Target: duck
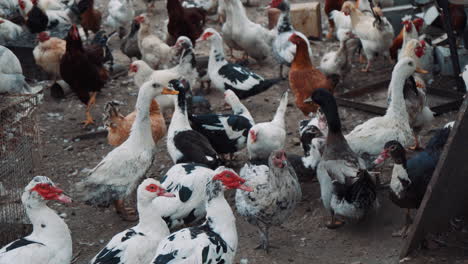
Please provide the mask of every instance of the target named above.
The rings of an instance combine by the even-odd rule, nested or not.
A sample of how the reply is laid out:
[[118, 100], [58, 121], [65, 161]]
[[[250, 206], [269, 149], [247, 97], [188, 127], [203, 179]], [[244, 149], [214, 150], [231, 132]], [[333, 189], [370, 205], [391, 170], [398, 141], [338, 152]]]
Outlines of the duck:
[[36, 262], [46, 264], [70, 264], [72, 259], [72, 241], [70, 231], [64, 220], [53, 210], [47, 206], [47, 202], [53, 200], [63, 203], [72, 203], [71, 198], [64, 194], [63, 190], [57, 187], [52, 180], [45, 176], [35, 176], [25, 188], [21, 198], [23, 204], [27, 215], [33, 226], [32, 234], [14, 241], [0, 249], [0, 264], [13, 264], [11, 263], [23, 264]]
[[328, 128], [328, 133], [325, 144], [323, 154], [317, 168], [317, 177], [319, 181], [321, 193], [321, 199], [324, 206], [331, 216], [331, 220], [326, 223], [326, 227], [330, 229], [335, 229], [341, 227], [345, 221], [335, 219], [339, 216], [355, 221], [361, 220], [373, 210], [378, 207], [375, 178], [374, 180], [366, 169], [365, 163], [349, 145], [342, 133], [338, 110], [335, 98], [331, 93], [321, 87], [312, 94], [311, 99], [319, 105], [327, 120]]
[[389, 21], [386, 18], [376, 14], [374, 17], [368, 16], [364, 14], [358, 9], [356, 8], [354, 2], [348, 1], [343, 4], [341, 11], [346, 15], [350, 15], [353, 32], [361, 41], [364, 53], [367, 59], [367, 66], [361, 71], [368, 72], [374, 59], [378, 56], [390, 58], [389, 49], [392, 44], [394, 36], [393, 28]]
[[190, 226], [204, 219], [206, 215], [205, 205], [206, 195], [206, 184], [215, 176], [226, 171], [234, 171], [221, 165], [214, 170], [203, 164], [197, 163], [179, 163], [174, 165], [165, 173], [161, 179], [162, 186], [175, 195], [177, 199], [168, 199], [164, 204], [164, 208], [161, 209], [161, 214], [169, 229], [174, 230], [183, 226]]
[[223, 49], [222, 38], [218, 32], [211, 28], [207, 28], [200, 37], [200, 41], [210, 40], [211, 44], [210, 56], [208, 66], [208, 72], [212, 85], [221, 91], [232, 90], [241, 100], [258, 94], [265, 91], [270, 88], [275, 84], [281, 81], [281, 79], [265, 79], [247, 68], [240, 65], [228, 62], [225, 58]]
[[[182, 77], [187, 78], [191, 81], [196, 79], [196, 71], [194, 61], [195, 56], [193, 52], [193, 47], [182, 51], [178, 65], [169, 69], [157, 70], [153, 70], [144, 60], [138, 60], [131, 63], [129, 70], [129, 76], [133, 77], [135, 85], [139, 87], [148, 80], [155, 80], [163, 85], [167, 86], [170, 80], [177, 79]], [[162, 113], [164, 113], [168, 110], [174, 110], [174, 100], [175, 96], [165, 94], [163, 95], [159, 95], [155, 98], [160, 107]], [[182, 46], [183, 36], [176, 41], [175, 46]]]
[[[385, 143], [391, 140], [397, 140], [406, 147], [409, 147], [413, 139], [413, 133], [409, 123], [409, 118], [404, 99], [403, 90], [405, 80], [409, 78], [415, 71], [424, 73], [424, 70], [417, 68], [416, 63], [412, 58], [402, 58], [395, 66], [392, 72], [391, 81], [388, 88], [391, 92], [390, 103], [384, 116], [374, 117], [355, 127], [350, 133], [345, 136], [352, 150], [361, 156], [366, 153], [371, 159], [379, 154]], [[368, 157], [365, 162], [369, 162]]]
[[[420, 143], [419, 134], [423, 128], [429, 126], [434, 119], [434, 114], [428, 106], [426, 95], [426, 84], [420, 73], [415, 73], [407, 79], [404, 88], [404, 96], [409, 118], [409, 124], [413, 131], [415, 145], [409, 148], [415, 150], [420, 149]], [[400, 54], [403, 55], [399, 58], [408, 57], [414, 59], [418, 67], [421, 65], [420, 60], [424, 55], [425, 51], [425, 41], [423, 40], [412, 39], [407, 42]], [[389, 89], [388, 99], [390, 97], [391, 93]]]
[[282, 96], [278, 107], [272, 121], [258, 123], [250, 128], [247, 143], [247, 147], [249, 155], [249, 160], [259, 162], [263, 164], [267, 164], [268, 158], [273, 151], [284, 148], [286, 136], [286, 131], [285, 118], [288, 101], [288, 93], [286, 90]]
[[234, 109], [241, 114], [215, 114], [193, 115], [189, 115], [189, 118], [192, 128], [205, 136], [209, 140], [215, 151], [219, 154], [228, 154], [232, 156], [235, 153], [245, 148], [247, 143], [248, 132], [255, 123], [249, 111], [240, 101], [233, 91], [227, 90], [225, 93], [225, 101]]
[[184, 79], [174, 79], [169, 82], [169, 89], [177, 91], [178, 95], [175, 99], [175, 109], [168, 129], [167, 138], [167, 148], [170, 156], [174, 164], [181, 163], [192, 162], [204, 164], [213, 169], [216, 169], [220, 163], [220, 158], [206, 137], [200, 133], [191, 128], [187, 112], [186, 91], [190, 89], [190, 84]]
[[0, 89], [0, 93], [22, 94], [26, 94], [31, 93], [31, 88], [27, 82], [26, 82], [20, 62], [14, 53], [10, 50], [4, 46], [0, 45], [0, 82], [1, 84]]
[[[105, 105], [104, 112], [104, 117], [103, 119], [105, 128], [108, 131], [107, 138], [108, 143], [113, 146], [119, 146], [129, 138], [131, 128], [135, 120], [137, 112], [134, 111], [125, 116], [121, 114], [118, 108], [119, 102], [115, 101], [110, 101]], [[152, 136], [155, 143], [156, 143], [166, 135], [167, 127], [163, 116], [161, 113], [159, 105], [155, 99], [153, 99], [150, 106], [150, 116]]]
[[222, 29], [223, 36], [227, 37], [234, 43], [226, 43], [230, 46], [234, 44], [232, 47], [244, 51], [244, 59], [248, 59], [249, 56], [261, 63], [266, 62], [271, 56], [271, 45], [276, 34], [275, 30], [269, 30], [261, 25], [253, 22], [247, 17], [246, 11], [240, 0], [224, 0], [226, 17], [226, 22], [230, 22], [229, 30], [226, 31], [224, 25]]
[[139, 216], [139, 222], [137, 225], [127, 229], [113, 236], [112, 238], [103, 249], [99, 251], [89, 264], [106, 264], [117, 263], [121, 264], [144, 263], [149, 263], [154, 256], [154, 254], [161, 240], [171, 233], [170, 232], [164, 220], [162, 219], [159, 208], [155, 206], [156, 202], [160, 206], [168, 200], [172, 200], [175, 195], [165, 190], [158, 181], [152, 178], [147, 178], [137, 187], [137, 204]]
[[159, 245], [154, 258], [150, 263], [155, 264], [186, 263], [219, 263], [232, 264], [237, 250], [238, 242], [238, 238], [236, 224], [236, 220], [231, 208], [224, 196], [224, 189], [239, 189], [250, 193], [253, 189], [244, 184], [245, 180], [235, 173], [231, 171], [226, 171], [215, 176], [207, 183], [205, 189], [206, 197], [205, 201], [206, 215], [206, 220], [202, 225], [182, 229], [167, 236]]
[[130, 134], [127, 140], [107, 154], [99, 164], [89, 172], [86, 178], [76, 184], [76, 189], [80, 195], [82, 200], [91, 205], [104, 206], [108, 206], [113, 203], [117, 212], [124, 221], [136, 221], [137, 217], [134, 210], [124, 207], [124, 198], [128, 196], [136, 187], [139, 180], [146, 175], [152, 164], [156, 153], [155, 143], [152, 136], [149, 114], [150, 106], [153, 99], [159, 94], [169, 93], [176, 95], [177, 91], [169, 90], [161, 84], [155, 81], [148, 81], [140, 87], [136, 104], [136, 113], [135, 122], [133, 122]]
[[299, 131], [301, 146], [303, 149], [304, 155], [307, 156], [311, 154], [311, 144], [313, 139], [320, 138], [326, 139], [326, 137], [328, 134], [328, 128], [325, 115], [319, 109], [314, 117], [310, 119], [306, 119], [299, 121]]
[[240, 175], [254, 191], [246, 193], [240, 190], [236, 191], [235, 200], [236, 208], [239, 214], [245, 218], [248, 222], [258, 228], [260, 235], [260, 243], [259, 248], [269, 251], [269, 229], [273, 226], [278, 226], [285, 222], [292, 213], [302, 198], [302, 193], [299, 181], [294, 170], [288, 161], [287, 155], [283, 149], [273, 151], [269, 156], [268, 161], [268, 166], [262, 165], [246, 164], [241, 170]]
[[424, 197], [428, 185], [431, 179], [445, 145], [446, 145], [450, 133], [453, 128], [454, 122], [449, 122], [443, 127], [437, 130], [431, 138], [423, 151], [419, 152], [407, 160], [406, 151], [403, 145], [395, 139], [387, 142], [378, 158], [373, 162], [376, 164], [382, 164], [386, 159], [391, 158], [394, 162], [390, 184], [389, 197], [392, 202], [401, 208], [406, 209], [406, 221], [404, 226], [401, 230], [394, 233], [393, 236], [406, 236], [412, 222], [411, 215], [411, 209], [418, 209]]
[[275, 8], [280, 9], [281, 13], [276, 25], [277, 34], [274, 39], [272, 45], [272, 52], [273, 56], [280, 65], [279, 77], [283, 80], [283, 65], [290, 66], [294, 58], [294, 55], [296, 51], [296, 46], [289, 41], [289, 37], [293, 34], [297, 34], [298, 35], [305, 40], [309, 51], [309, 55], [312, 60], [312, 51], [307, 37], [300, 32], [295, 30], [290, 20], [290, 5], [288, 0], [273, 0], [269, 5], [270, 8]]

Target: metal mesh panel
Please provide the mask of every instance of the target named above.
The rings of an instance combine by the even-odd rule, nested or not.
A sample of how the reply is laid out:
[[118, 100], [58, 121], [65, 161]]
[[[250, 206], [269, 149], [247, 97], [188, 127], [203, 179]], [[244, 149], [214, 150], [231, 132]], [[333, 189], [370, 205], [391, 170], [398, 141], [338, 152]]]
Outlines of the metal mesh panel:
[[31, 227], [27, 218], [21, 202], [21, 195], [25, 187], [33, 177], [34, 164], [38, 161], [39, 153], [39, 131], [35, 114], [39, 101], [41, 95], [0, 95], [0, 247], [11, 241], [23, 236], [30, 231]]

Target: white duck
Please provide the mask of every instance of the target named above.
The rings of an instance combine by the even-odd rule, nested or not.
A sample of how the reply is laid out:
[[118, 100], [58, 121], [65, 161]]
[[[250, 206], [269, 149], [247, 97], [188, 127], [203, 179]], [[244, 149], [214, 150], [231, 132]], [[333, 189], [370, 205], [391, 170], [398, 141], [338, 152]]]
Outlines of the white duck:
[[206, 207], [206, 221], [200, 226], [185, 228], [172, 234], [161, 241], [155, 257], [151, 263], [156, 264], [197, 263], [219, 263], [232, 264], [237, 250], [238, 238], [234, 214], [224, 196], [224, 189], [238, 189], [246, 191], [251, 191], [253, 190], [249, 187], [242, 184], [246, 181], [231, 171], [226, 171], [215, 176], [207, 183], [205, 191], [206, 195], [205, 205]]
[[285, 138], [286, 140], [285, 116], [287, 108], [288, 98], [288, 92], [284, 92], [282, 96], [279, 105], [272, 121], [268, 122], [257, 123], [250, 129], [248, 138], [247, 147], [249, 154], [249, 160], [262, 160], [264, 164], [272, 151], [284, 148]]
[[238, 64], [230, 63], [225, 59], [224, 54], [222, 39], [218, 32], [211, 28], [207, 28], [199, 39], [203, 41], [210, 40], [211, 42], [211, 47], [208, 68], [208, 74], [211, 80], [212, 85], [223, 92], [226, 90], [232, 90], [241, 99], [256, 95], [270, 88], [282, 79], [265, 79], [257, 74]]
[[135, 11], [133, 5], [133, 0], [111, 0], [108, 4], [107, 9], [109, 13], [105, 21], [105, 24], [115, 31], [119, 31], [120, 38], [124, 38], [126, 29], [129, 28], [135, 15]]
[[167, 199], [166, 197], [175, 197], [175, 195], [166, 191], [159, 182], [151, 178], [147, 178], [139, 186], [137, 190], [137, 202], [139, 217], [139, 224], [123, 231], [115, 235], [109, 242], [88, 264], [120, 263], [121, 264], [148, 263], [153, 258], [160, 241], [170, 234], [169, 230], [165, 222], [162, 218], [158, 206], [162, 206], [167, 201], [173, 200], [174, 198]]
[[168, 87], [178, 92], [178, 96], [174, 100], [175, 108], [167, 134], [167, 148], [170, 156], [174, 164], [181, 163], [192, 162], [204, 164], [213, 169], [217, 168], [220, 162], [220, 159], [216, 151], [214, 150], [209, 141], [205, 136], [191, 128], [187, 113], [187, 108], [186, 93], [190, 88], [188, 83], [184, 79], [180, 80], [175, 79], [170, 81]]
[[331, 93], [321, 87], [313, 92], [311, 99], [320, 106], [326, 117], [328, 125], [328, 133], [323, 154], [317, 168], [317, 176], [320, 184], [321, 194], [321, 199], [325, 208], [330, 212], [331, 217], [331, 221], [327, 222], [326, 226], [331, 229], [340, 227], [343, 223], [335, 218], [336, 214], [342, 216], [348, 219], [359, 220], [366, 216], [370, 210], [378, 206], [375, 181], [371, 177], [365, 168], [364, 161], [351, 149], [343, 135], [341, 129], [341, 124], [335, 99]]
[[385, 143], [391, 140], [398, 140], [404, 147], [409, 147], [413, 138], [403, 94], [403, 88], [406, 79], [412, 75], [416, 71], [425, 72], [416, 67], [416, 62], [410, 58], [402, 58], [395, 66], [393, 70], [389, 90], [391, 90], [391, 101], [384, 116], [375, 117], [355, 127], [346, 137], [351, 149], [359, 155], [366, 153], [372, 157], [379, 154]]
[[241, 169], [240, 176], [246, 180], [246, 184], [255, 190], [253, 192], [247, 193], [237, 190], [235, 198], [237, 211], [242, 216], [251, 224], [255, 225], [259, 231], [261, 240], [259, 247], [269, 252], [269, 227], [280, 225], [286, 221], [301, 199], [302, 195], [300, 184], [293, 168], [288, 161], [284, 150], [276, 150], [269, 155], [268, 162], [268, 166], [262, 165], [247, 164]]
[[389, 49], [392, 44], [394, 35], [393, 27], [387, 19], [378, 15], [375, 17], [371, 17], [364, 14], [356, 8], [353, 2], [347, 1], [342, 5], [342, 11], [346, 15], [350, 15], [353, 32], [361, 41], [365, 55], [368, 61], [366, 67], [362, 70], [365, 72], [369, 71], [373, 60], [378, 56], [389, 57]]
[[[180, 163], [172, 166], [165, 174], [161, 180], [162, 186], [175, 195], [176, 199], [167, 199], [160, 207], [161, 215], [170, 229], [174, 229], [183, 225], [190, 225], [204, 218], [206, 214], [205, 202], [206, 198], [206, 185], [214, 176], [229, 170], [223, 167], [219, 167], [215, 171], [202, 164], [194, 163]], [[160, 203], [156, 199], [153, 203]]]
[[271, 54], [271, 45], [276, 33], [274, 30], [270, 31], [264, 27], [258, 24], [253, 22], [247, 17], [245, 9], [240, 0], [224, 0], [226, 12], [226, 21], [231, 20], [232, 24], [230, 30], [225, 31], [223, 26], [223, 35], [235, 43], [233, 48], [240, 48], [245, 52], [244, 57], [250, 56], [251, 57], [258, 61], [265, 61]]
[[0, 45], [0, 93], [4, 93], [23, 94], [31, 92], [31, 88], [26, 82], [23, 73], [21, 65], [18, 59], [15, 54], [5, 47]]
[[136, 104], [136, 117], [127, 140], [107, 154], [101, 162], [93, 169], [90, 172], [86, 178], [77, 184], [77, 189], [81, 191], [83, 200], [92, 205], [108, 206], [113, 202], [117, 212], [121, 215], [124, 220], [134, 221], [136, 219], [131, 210], [124, 208], [123, 199], [131, 193], [135, 188], [139, 180], [146, 175], [153, 162], [156, 150], [154, 141], [152, 135], [149, 113], [150, 105], [153, 98], [159, 94], [167, 92], [160, 83], [153, 81], [148, 81], [141, 86], [139, 92]]
[[[193, 82], [198, 75], [194, 64], [195, 56], [193, 52], [193, 47], [182, 51], [178, 65], [169, 69], [157, 70], [153, 70], [147, 63], [142, 60], [138, 60], [131, 63], [129, 71], [129, 75], [134, 77], [134, 82], [137, 87], [139, 87], [148, 80], [154, 80], [165, 86], [167, 86], [170, 80], [177, 79], [183, 77], [188, 79]], [[167, 110], [172, 110], [174, 107], [174, 96], [165, 94], [163, 95], [159, 95], [155, 97], [160, 107], [162, 114]], [[185, 39], [189, 41], [187, 37], [181, 37], [176, 41], [176, 46], [181, 46]]]
[[26, 264], [30, 263], [53, 264], [70, 264], [72, 259], [72, 242], [69, 228], [62, 218], [58, 216], [56, 212], [50, 208], [46, 204], [48, 200], [54, 200], [66, 203], [71, 203], [71, 198], [63, 194], [63, 191], [56, 186], [48, 177], [42, 176], [35, 176], [32, 180], [26, 187], [22, 195], [21, 199], [27, 214], [33, 226], [33, 231], [30, 235], [12, 242], [0, 249], [0, 264]]
[[293, 33], [303, 38], [306, 42], [309, 51], [309, 55], [312, 60], [312, 51], [307, 37], [300, 32], [295, 30], [292, 25], [290, 21], [290, 5], [288, 0], [274, 0], [268, 5], [272, 8], [278, 8], [281, 12], [281, 13], [276, 26], [277, 35], [273, 41], [272, 46], [273, 55], [274, 57], [280, 65], [280, 73], [279, 77], [282, 78], [282, 73], [283, 65], [290, 66], [294, 58], [296, 51], [296, 45], [290, 42], [289, 39]]

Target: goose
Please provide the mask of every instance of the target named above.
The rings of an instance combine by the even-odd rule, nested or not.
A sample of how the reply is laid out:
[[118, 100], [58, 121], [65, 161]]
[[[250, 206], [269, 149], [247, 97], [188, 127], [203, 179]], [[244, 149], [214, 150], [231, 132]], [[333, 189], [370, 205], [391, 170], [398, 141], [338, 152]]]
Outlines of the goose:
[[317, 167], [317, 176], [320, 184], [321, 198], [324, 206], [331, 215], [331, 220], [325, 224], [328, 229], [334, 229], [344, 225], [343, 221], [336, 219], [336, 215], [352, 220], [359, 220], [365, 217], [369, 213], [371, 209], [378, 207], [375, 182], [366, 169], [364, 161], [351, 149], [342, 133], [337, 105], [335, 99], [331, 93], [324, 89], [320, 88], [313, 92], [311, 99], [319, 105], [327, 120], [328, 126], [328, 133], [322, 157]]
[[0, 264], [26, 264], [30, 263], [53, 264], [70, 264], [72, 259], [72, 242], [69, 228], [62, 218], [58, 216], [56, 212], [47, 206], [47, 201], [54, 200], [66, 203], [71, 203], [71, 198], [66, 195], [48, 177], [42, 176], [35, 176], [25, 188], [21, 198], [21, 200], [26, 210], [26, 213], [31, 222], [33, 227], [33, 231], [30, 235], [12, 242], [0, 249]]
[[[156, 179], [148, 178], [143, 181], [139, 186], [137, 190], [137, 204], [139, 216], [139, 223], [135, 226], [125, 230], [115, 235], [108, 243], [88, 264], [112, 264], [117, 263], [121, 264], [148, 263], [154, 257], [154, 253], [158, 246], [160, 241], [165, 237], [170, 234], [168, 227], [162, 218], [158, 206], [160, 206], [168, 200], [166, 197], [175, 197], [175, 195], [166, 191]], [[165, 198], [159, 199], [161, 197]]]
[[206, 195], [205, 205], [206, 209], [206, 220], [202, 225], [183, 229], [171, 234], [161, 241], [156, 252], [156, 256], [150, 263], [155, 264], [196, 263], [217, 263], [232, 264], [237, 250], [238, 238], [234, 214], [224, 196], [224, 189], [238, 189], [249, 192], [253, 189], [245, 185], [245, 180], [240, 177], [236, 174], [230, 171], [226, 171], [214, 176], [206, 185], [205, 191]]
[[174, 98], [175, 110], [173, 114], [167, 135], [167, 148], [170, 156], [174, 164], [181, 163], [192, 162], [204, 164], [213, 169], [217, 168], [220, 160], [218, 155], [211, 145], [208, 139], [204, 136], [191, 128], [188, 117], [187, 112], [186, 92], [190, 89], [190, 84], [184, 79], [179, 80], [175, 79], [169, 82], [169, 88], [178, 92], [178, 96]]
[[123, 199], [131, 193], [136, 187], [139, 180], [146, 175], [153, 162], [156, 151], [151, 129], [151, 124], [149, 116], [149, 111], [152, 100], [159, 94], [177, 94], [177, 91], [169, 90], [156, 81], [148, 81], [140, 87], [136, 104], [136, 117], [127, 140], [107, 154], [101, 162], [93, 169], [89, 173], [86, 178], [76, 185], [77, 191], [81, 193], [82, 200], [91, 205], [108, 206], [113, 202], [118, 214], [126, 221], [136, 221], [137, 219], [133, 210], [124, 207], [124, 203]]

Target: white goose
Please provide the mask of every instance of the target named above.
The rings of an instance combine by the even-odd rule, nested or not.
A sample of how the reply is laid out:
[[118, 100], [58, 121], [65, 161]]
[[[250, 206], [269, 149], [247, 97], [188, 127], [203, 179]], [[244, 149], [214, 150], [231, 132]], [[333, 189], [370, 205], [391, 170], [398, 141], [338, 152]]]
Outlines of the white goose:
[[175, 197], [175, 195], [166, 191], [159, 182], [151, 178], [147, 178], [139, 186], [137, 192], [137, 202], [139, 217], [139, 224], [123, 231], [114, 236], [109, 242], [88, 264], [107, 264], [116, 263], [121, 264], [148, 263], [154, 257], [154, 253], [158, 246], [160, 241], [165, 237], [170, 234], [168, 227], [162, 218], [158, 206], [166, 202], [166, 200], [173, 200], [165, 197]]
[[131, 129], [130, 135], [126, 141], [116, 148], [111, 151], [89, 174], [86, 179], [76, 185], [79, 192], [81, 191], [83, 200], [92, 205], [108, 206], [113, 201], [117, 211], [122, 217], [125, 220], [135, 221], [136, 219], [131, 210], [124, 208], [123, 199], [134, 190], [138, 182], [146, 173], [152, 165], [156, 149], [151, 130], [151, 125], [149, 117], [149, 112], [151, 101], [156, 95], [168, 92], [161, 84], [155, 81], [150, 81], [143, 84], [140, 88], [136, 105], [137, 114]]
[[412, 142], [413, 136], [412, 130], [409, 124], [409, 119], [403, 95], [403, 88], [406, 79], [412, 75], [415, 71], [420, 72], [424, 72], [417, 68], [414, 60], [410, 58], [402, 58], [393, 69], [391, 81], [389, 87], [391, 91], [391, 101], [384, 116], [379, 117], [375, 117], [355, 127], [346, 137], [349, 145], [354, 152], [361, 156], [365, 153], [371, 156], [379, 155], [386, 142], [393, 140], [398, 140], [404, 147], [409, 147]]
[[156, 264], [197, 263], [217, 263], [232, 264], [237, 248], [238, 238], [234, 214], [224, 196], [224, 189], [240, 189], [246, 191], [252, 191], [252, 189], [242, 184], [246, 181], [231, 171], [224, 171], [214, 176], [210, 182], [206, 185], [206, 221], [200, 226], [185, 228], [172, 234], [161, 241], [155, 257], [151, 263]]
[[33, 226], [33, 232], [28, 236], [14, 241], [0, 249], [0, 264], [27, 264], [31, 263], [52, 264], [70, 264], [72, 257], [72, 242], [69, 228], [62, 218], [59, 217], [56, 212], [47, 206], [46, 202], [49, 200], [54, 200], [66, 203], [71, 203], [71, 198], [63, 194], [62, 190], [56, 187], [54, 183], [47, 177], [43, 176], [36, 176], [32, 180], [26, 187], [21, 199], [27, 214]]

